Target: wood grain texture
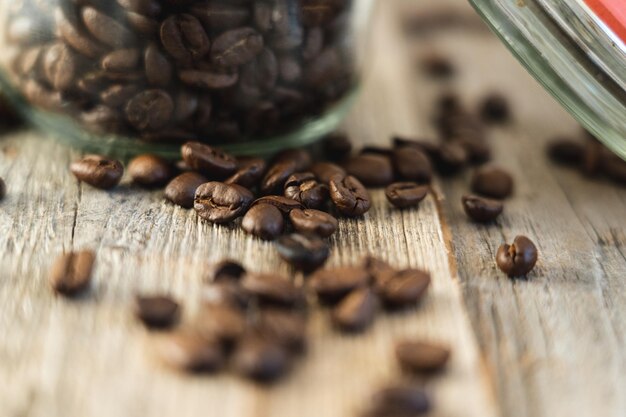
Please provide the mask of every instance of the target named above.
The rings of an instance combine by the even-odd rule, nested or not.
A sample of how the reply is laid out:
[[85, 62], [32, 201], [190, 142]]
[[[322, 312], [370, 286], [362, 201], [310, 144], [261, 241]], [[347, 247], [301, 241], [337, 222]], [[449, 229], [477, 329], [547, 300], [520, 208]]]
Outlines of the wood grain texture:
[[[31, 131], [6, 135], [0, 143], [0, 174], [8, 184], [8, 196], [0, 205], [0, 416], [14, 417], [187, 416], [308, 416], [343, 417], [357, 414], [375, 388], [400, 374], [392, 355], [393, 339], [403, 336], [418, 336], [449, 344], [454, 352], [448, 373], [432, 380], [437, 416], [491, 417], [498, 414], [491, 389], [461, 296], [461, 289], [451, 264], [436, 200], [430, 196], [418, 210], [400, 212], [389, 207], [381, 191], [374, 192], [373, 210], [362, 220], [341, 220], [339, 231], [331, 240], [333, 250], [330, 265], [350, 265], [372, 252], [396, 265], [424, 267], [432, 272], [433, 286], [423, 306], [402, 314], [381, 316], [371, 331], [358, 337], [344, 337], [330, 328], [325, 311], [316, 311], [311, 318], [311, 350], [285, 381], [269, 389], [251, 385], [227, 373], [214, 377], [189, 377], [161, 368], [149, 353], [150, 337], [131, 317], [129, 307], [134, 293], [167, 291], [184, 301], [186, 317], [193, 313], [201, 298], [205, 276], [211, 263], [226, 256], [242, 260], [250, 270], [292, 273], [270, 244], [248, 237], [237, 227], [214, 226], [198, 220], [195, 213], [167, 204], [159, 192], [144, 192], [125, 182], [113, 192], [102, 192], [77, 182], [66, 168], [80, 154]], [[377, 35], [371, 51], [372, 66], [361, 98], [345, 127], [359, 142], [386, 143], [392, 133], [420, 134], [426, 125], [414, 113], [424, 102], [405, 86], [412, 84], [412, 68], [396, 29], [395, 1], [381, 2], [372, 31]], [[53, 295], [46, 281], [47, 270], [57, 253], [79, 248], [92, 248], [98, 251], [92, 291], [80, 300], [70, 301]]]

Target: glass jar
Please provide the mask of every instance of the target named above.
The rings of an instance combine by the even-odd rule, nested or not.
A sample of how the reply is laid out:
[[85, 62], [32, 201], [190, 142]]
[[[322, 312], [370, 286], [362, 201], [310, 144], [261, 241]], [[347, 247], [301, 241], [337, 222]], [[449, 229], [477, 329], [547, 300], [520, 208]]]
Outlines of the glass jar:
[[240, 154], [266, 153], [283, 148], [305, 145], [335, 129], [347, 111], [353, 99], [359, 79], [361, 46], [356, 42], [363, 39], [372, 0], [0, 0], [0, 86], [24, 116], [45, 130], [86, 150], [103, 153], [134, 154], [148, 151], [166, 156], [177, 156], [181, 141], [196, 140], [218, 145], [228, 151]]
[[565, 1], [543, 0], [470, 0], [478, 12], [529, 71], [579, 122], [622, 158], [626, 159], [626, 2], [622, 0], [569, 0]]

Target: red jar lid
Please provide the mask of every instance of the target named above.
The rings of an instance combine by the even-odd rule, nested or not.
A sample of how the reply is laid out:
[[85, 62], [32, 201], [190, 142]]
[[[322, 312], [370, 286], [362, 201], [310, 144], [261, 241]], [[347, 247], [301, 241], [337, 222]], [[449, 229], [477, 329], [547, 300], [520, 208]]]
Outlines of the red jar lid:
[[600, 19], [626, 44], [626, 0], [584, 0], [587, 4]]

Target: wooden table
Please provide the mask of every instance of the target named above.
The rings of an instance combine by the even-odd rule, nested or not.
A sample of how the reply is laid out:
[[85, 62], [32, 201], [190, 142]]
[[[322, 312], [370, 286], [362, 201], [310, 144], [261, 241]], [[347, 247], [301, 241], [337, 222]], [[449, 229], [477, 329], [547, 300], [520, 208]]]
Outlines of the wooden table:
[[[212, 377], [181, 376], [159, 366], [149, 354], [150, 337], [130, 316], [129, 305], [136, 292], [168, 291], [184, 301], [188, 315], [198, 306], [207, 269], [211, 262], [226, 256], [240, 259], [250, 270], [292, 273], [270, 244], [253, 239], [235, 227], [214, 226], [198, 220], [195, 213], [165, 203], [160, 192], [142, 192], [127, 182], [109, 194], [80, 184], [69, 173], [66, 166], [80, 154], [31, 130], [5, 134], [0, 143], [0, 175], [8, 184], [8, 195], [0, 207], [0, 417], [218, 416], [344, 417], [357, 414], [376, 387], [400, 375], [392, 355], [393, 340], [410, 335], [450, 344], [454, 353], [448, 371], [430, 381], [436, 404], [435, 416], [569, 417], [574, 416], [623, 417], [626, 413], [626, 290], [626, 190], [549, 164], [544, 155], [545, 140], [556, 134], [579, 134], [577, 124], [533, 81], [489, 32], [482, 28], [465, 3], [458, 1], [387, 0], [380, 2], [372, 28], [373, 38], [365, 88], [345, 126], [356, 142], [387, 144], [392, 133], [424, 137], [435, 136], [429, 121], [433, 100], [444, 88], [455, 88], [470, 107], [489, 90], [501, 91], [511, 97], [515, 122], [489, 131], [497, 162], [513, 171], [517, 189], [496, 226], [478, 226], [468, 222], [460, 207], [460, 196], [468, 190], [468, 175], [435, 183], [436, 195], [427, 199], [418, 210], [399, 211], [389, 208], [381, 191], [375, 191], [373, 208], [364, 219], [340, 221], [340, 230], [331, 240], [333, 250], [329, 265], [353, 264], [369, 252], [400, 266], [419, 266], [432, 271], [433, 287], [423, 306], [400, 315], [382, 315], [367, 334], [349, 338], [330, 329], [325, 311], [315, 311], [311, 320], [311, 351], [283, 383], [267, 388], [249, 384], [227, 373]], [[52, 259], [62, 251], [88, 247], [98, 252], [94, 287], [86, 298], [74, 302], [52, 295], [45, 278]], [[527, 280], [509, 280], [498, 271], [493, 260], [498, 245], [524, 233], [538, 244], [541, 260]], [[407, 10], [450, 10], [473, 22], [470, 28], [438, 31], [409, 44], [397, 24]], [[454, 57], [460, 74], [449, 84], [432, 83], [415, 70], [414, 56], [436, 49]]]

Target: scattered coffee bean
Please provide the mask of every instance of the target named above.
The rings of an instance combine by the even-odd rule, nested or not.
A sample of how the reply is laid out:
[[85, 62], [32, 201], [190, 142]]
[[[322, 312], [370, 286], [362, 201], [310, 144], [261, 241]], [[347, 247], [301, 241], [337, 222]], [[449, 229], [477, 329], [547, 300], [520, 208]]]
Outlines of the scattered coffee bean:
[[234, 174], [224, 181], [227, 184], [237, 184], [247, 188], [255, 187], [261, 180], [265, 174], [266, 168], [266, 162], [260, 158], [246, 158], [248, 159], [239, 160], [239, 167]]
[[118, 185], [123, 175], [124, 170], [122, 165], [119, 161], [110, 159], [99, 155], [86, 155], [82, 160], [74, 162], [70, 165], [70, 169], [77, 179], [94, 187], [102, 189], [110, 189]]
[[180, 306], [174, 299], [168, 296], [160, 295], [155, 296], [138, 296], [135, 298], [134, 311], [135, 316], [149, 328], [166, 328], [170, 327], [177, 322], [180, 316]]
[[266, 308], [260, 310], [258, 321], [255, 328], [260, 335], [276, 342], [291, 352], [301, 352], [305, 349], [307, 342], [307, 327], [306, 318], [299, 312], [288, 311], [277, 309]]
[[261, 301], [266, 303], [287, 306], [293, 306], [303, 301], [303, 293], [301, 288], [295, 286], [293, 282], [281, 276], [272, 274], [257, 274], [247, 273], [244, 277], [241, 283], [242, 288], [252, 296], [256, 297]]
[[210, 182], [199, 186], [196, 190], [194, 201], [194, 209], [200, 217], [208, 221], [219, 224], [228, 223], [240, 216], [244, 213], [253, 201], [253, 196], [250, 191], [238, 185], [234, 184], [229, 185], [217, 182]]
[[207, 179], [203, 176], [194, 172], [184, 172], [173, 179], [169, 182], [164, 191], [165, 198], [173, 203], [185, 208], [193, 208], [196, 189], [201, 185], [207, 182]]
[[527, 275], [534, 267], [537, 261], [538, 253], [536, 246], [530, 239], [521, 235], [514, 238], [513, 244], [502, 244], [499, 248], [496, 255], [496, 262], [499, 269], [510, 277], [518, 277]]
[[422, 184], [430, 183], [432, 176], [432, 168], [431, 163], [427, 155], [418, 148], [414, 146], [405, 146], [394, 149], [393, 154], [393, 162], [399, 177], [405, 180], [412, 181]]
[[155, 339], [153, 345], [158, 356], [166, 365], [185, 372], [214, 372], [223, 367], [225, 359], [222, 347], [218, 341], [206, 339], [194, 331], [188, 329], [184, 329], [172, 333], [161, 335]]
[[368, 256], [363, 260], [362, 265], [368, 272], [372, 278], [375, 289], [377, 293], [381, 292], [384, 285], [389, 278], [393, 277], [396, 271], [393, 267], [386, 262], [382, 260], [372, 256]]
[[330, 188], [330, 196], [337, 209], [343, 214], [347, 216], [353, 217], [362, 215], [370, 210], [371, 203], [369, 194], [359, 180], [352, 176], [341, 176], [337, 175], [332, 177], [329, 184]]
[[336, 218], [329, 214], [322, 211], [311, 209], [306, 209], [302, 210], [298, 209], [293, 209], [289, 214], [290, 221], [297, 232], [304, 234], [313, 234], [324, 238], [332, 235], [338, 229], [338, 222]]
[[347, 135], [343, 134], [332, 134], [324, 139], [323, 144], [324, 153], [329, 160], [336, 161], [342, 161], [348, 157], [352, 151], [352, 144]]
[[127, 120], [132, 126], [141, 131], [155, 131], [163, 128], [171, 121], [174, 111], [174, 103], [171, 97], [167, 92], [157, 89], [146, 90], [139, 93], [126, 103], [125, 111]]
[[484, 166], [477, 169], [474, 173], [471, 180], [471, 187], [473, 191], [481, 195], [498, 199], [503, 199], [511, 195], [513, 191], [513, 179], [507, 171], [495, 166]]
[[282, 162], [278, 162], [271, 166], [261, 182], [260, 189], [263, 194], [282, 194], [285, 183], [290, 176], [296, 172], [296, 162], [289, 160]]
[[136, 157], [129, 162], [127, 169], [134, 182], [145, 187], [151, 187], [160, 186], [166, 183], [171, 179], [173, 171], [169, 163], [162, 158], [155, 155], [145, 154]]
[[283, 216], [280, 210], [274, 206], [269, 204], [256, 204], [250, 208], [243, 218], [241, 225], [242, 229], [248, 233], [265, 240], [273, 240], [282, 234], [284, 227], [284, 221]]
[[439, 151], [439, 145], [426, 140], [416, 139], [411, 139], [403, 137], [395, 136], [393, 140], [394, 149], [397, 149], [405, 147], [412, 147], [422, 151], [426, 156], [432, 160], [436, 157]]
[[333, 163], [329, 162], [317, 162], [311, 166], [311, 170], [319, 182], [323, 184], [329, 184], [332, 177], [338, 175], [344, 177], [347, 175], [345, 170], [339, 166]]
[[547, 151], [548, 155], [553, 162], [563, 165], [577, 167], [582, 163], [584, 157], [585, 149], [584, 145], [568, 138], [558, 138], [551, 141], [548, 146]]
[[313, 173], [306, 172], [291, 175], [285, 183], [284, 190], [285, 197], [290, 198], [299, 202], [305, 207], [311, 209], [317, 209], [322, 207], [327, 201], [329, 197], [329, 191], [327, 186], [322, 184], [318, 183]]
[[422, 387], [417, 385], [404, 383], [396, 383], [381, 389], [374, 394], [372, 402], [371, 408], [366, 415], [372, 417], [395, 416], [413, 416], [425, 414], [429, 412], [431, 408], [431, 402], [429, 397]]
[[0, 179], [0, 200], [4, 199], [4, 198], [6, 195], [6, 185], [3, 179], [1, 177]]
[[90, 284], [95, 255], [92, 251], [86, 250], [71, 252], [59, 256], [51, 267], [49, 275], [49, 281], [52, 287], [57, 293], [68, 296], [73, 296], [87, 289]]
[[203, 305], [194, 320], [194, 328], [203, 338], [221, 343], [225, 348], [229, 348], [235, 344], [243, 335], [246, 329], [246, 319], [242, 310], [232, 305], [212, 303]]
[[318, 237], [310, 235], [293, 234], [280, 237], [276, 243], [276, 248], [282, 259], [283, 259], [295, 268], [306, 272], [310, 272], [322, 266], [329, 257], [330, 251], [328, 244]]
[[262, 197], [253, 202], [252, 206], [260, 204], [265, 204], [272, 205], [279, 209], [282, 213], [288, 215], [292, 210], [299, 209], [304, 209], [301, 203], [292, 199], [286, 197], [274, 195]]
[[480, 114], [482, 119], [487, 122], [496, 123], [502, 123], [508, 121], [510, 118], [510, 110], [508, 102], [503, 96], [494, 93], [486, 97], [480, 105]]
[[408, 208], [417, 206], [425, 198], [429, 191], [429, 187], [424, 185], [419, 185], [413, 182], [402, 182], [400, 183], [394, 183], [388, 186], [385, 191], [385, 194], [389, 202], [397, 208]]
[[455, 75], [455, 68], [451, 61], [448, 58], [437, 53], [430, 53], [422, 59], [421, 64], [423, 71], [429, 76], [435, 78], [444, 79], [449, 78]]
[[383, 278], [383, 282], [380, 291], [380, 295], [387, 307], [392, 308], [403, 308], [418, 303], [424, 296], [430, 284], [430, 274], [424, 271], [417, 269], [405, 269], [394, 271], [389, 277]]
[[288, 370], [290, 366], [290, 358], [288, 352], [276, 342], [272, 342], [266, 339], [252, 336], [244, 340], [238, 347], [233, 358], [233, 365], [237, 373], [247, 378], [262, 382], [272, 382], [284, 375]]
[[355, 266], [353, 267], [343, 267], [320, 270], [314, 273], [310, 278], [308, 282], [309, 286], [317, 295], [319, 299], [325, 303], [335, 303], [339, 301], [350, 292], [358, 288], [367, 286], [371, 280], [371, 275], [368, 270], [362, 267]]
[[239, 263], [233, 260], [227, 259], [219, 262], [214, 265], [211, 270], [210, 278], [212, 282], [229, 281], [237, 281], [244, 275], [246, 271], [244, 267]]
[[210, 178], [222, 179], [234, 173], [237, 168], [237, 162], [235, 158], [217, 149], [198, 142], [187, 142], [182, 146], [181, 151], [182, 157], [186, 164], [193, 169], [201, 172]]
[[460, 137], [453, 140], [452, 142], [462, 147], [465, 151], [470, 164], [477, 165], [481, 165], [491, 160], [492, 155], [490, 145], [483, 139], [468, 137]]
[[452, 142], [446, 142], [440, 146], [434, 159], [434, 163], [437, 171], [440, 175], [446, 176], [455, 174], [459, 172], [467, 165], [469, 158], [468, 153], [464, 147], [458, 143]]
[[412, 372], [418, 373], [423, 372], [429, 373], [441, 370], [448, 362], [450, 355], [450, 350], [440, 345], [418, 341], [408, 340], [404, 340], [397, 343], [395, 349], [396, 357], [402, 368]]
[[377, 300], [375, 295], [370, 288], [360, 288], [347, 295], [334, 309], [332, 313], [332, 319], [334, 324], [342, 330], [352, 332], [359, 332], [364, 330], [371, 325], [375, 317], [377, 306]]
[[465, 213], [473, 220], [477, 222], [485, 223], [493, 221], [503, 212], [503, 204], [499, 201], [471, 195], [462, 196], [462, 203]]
[[351, 175], [355, 177], [365, 185], [375, 187], [389, 185], [394, 179], [394, 170], [390, 158], [382, 155], [368, 153], [356, 156], [347, 161], [344, 166], [346, 171]]

